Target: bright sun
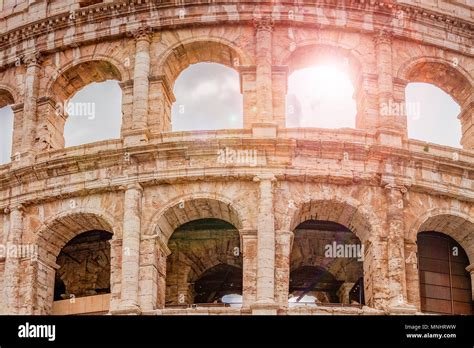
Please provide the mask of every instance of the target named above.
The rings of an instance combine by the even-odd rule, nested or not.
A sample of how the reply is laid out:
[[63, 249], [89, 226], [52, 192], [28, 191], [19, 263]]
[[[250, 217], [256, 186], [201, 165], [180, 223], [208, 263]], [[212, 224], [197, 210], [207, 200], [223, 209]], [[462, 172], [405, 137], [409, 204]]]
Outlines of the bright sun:
[[287, 127], [309, 127], [332, 128], [355, 127], [356, 104], [352, 97], [354, 90], [351, 82], [349, 78], [345, 73], [333, 66], [325, 66], [311, 67], [295, 71], [289, 78], [289, 83], [287, 103]]

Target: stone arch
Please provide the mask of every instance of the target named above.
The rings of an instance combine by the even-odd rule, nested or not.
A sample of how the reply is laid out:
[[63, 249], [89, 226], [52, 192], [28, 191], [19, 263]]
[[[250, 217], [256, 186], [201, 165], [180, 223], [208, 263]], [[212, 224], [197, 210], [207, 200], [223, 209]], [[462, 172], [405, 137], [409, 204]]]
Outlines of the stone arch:
[[440, 88], [452, 97], [457, 102], [462, 106], [470, 96], [474, 83], [474, 79], [462, 66], [458, 64], [443, 58], [433, 57], [416, 57], [408, 60], [401, 65], [397, 73], [397, 77], [407, 82], [422, 82], [432, 84]]
[[[174, 230], [181, 225], [189, 221], [206, 218], [216, 218], [227, 222], [235, 226], [239, 230], [248, 227], [245, 210], [243, 207], [223, 195], [200, 192], [196, 193], [178, 196], [171, 200], [157, 212], [151, 220], [150, 227], [146, 233], [149, 235], [161, 233], [164, 242], [167, 242]], [[191, 202], [202, 205], [207, 208], [203, 210], [197, 210], [195, 206], [185, 204]], [[179, 208], [181, 203], [184, 203], [184, 209]], [[212, 215], [213, 211], [217, 215]], [[217, 206], [220, 209], [216, 210]]]
[[406, 239], [416, 243], [418, 233], [433, 230], [448, 235], [460, 244], [466, 252], [471, 263], [474, 263], [474, 219], [471, 215], [456, 210], [435, 208], [427, 211], [422, 214], [418, 218], [407, 231]]
[[18, 99], [18, 97], [15, 92], [14, 89], [6, 85], [2, 84], [0, 84], [0, 108], [2, 108], [6, 106], [15, 104]]
[[91, 230], [103, 230], [114, 234], [118, 231], [114, 223], [114, 218], [110, 213], [93, 209], [71, 209], [71, 211], [67, 211], [56, 214], [43, 223], [39, 230], [35, 234], [40, 251], [46, 252], [52, 254], [49, 256], [39, 254], [51, 259], [51, 256], [56, 257], [63, 246], [70, 240], [81, 233]]
[[344, 226], [351, 230], [363, 243], [375, 234], [375, 225], [378, 225], [378, 219], [374, 214], [369, 212], [354, 200], [349, 202], [337, 199], [312, 199], [300, 203], [294, 211], [289, 224], [288, 230], [292, 231], [301, 223], [308, 220], [321, 220], [334, 222]]
[[[420, 259], [419, 242], [418, 238], [419, 234], [424, 232], [430, 234], [434, 233], [449, 237], [461, 247], [465, 253], [471, 266], [474, 261], [474, 220], [472, 216], [457, 210], [449, 209], [441, 209], [435, 208], [427, 211], [420, 215], [419, 217], [406, 232], [406, 240], [411, 243], [406, 246], [410, 252], [405, 254], [410, 258], [414, 255], [418, 255], [414, 261], [420, 266]], [[407, 267], [406, 272], [407, 286], [409, 301], [415, 304], [420, 311], [422, 308], [422, 296], [420, 290], [421, 287], [420, 282], [424, 279], [420, 267]], [[471, 273], [471, 291], [474, 297], [474, 280]], [[425, 254], [427, 249], [425, 244]], [[460, 255], [463, 252], [459, 251]]]
[[[54, 294], [54, 286], [56, 270], [58, 267], [56, 260], [61, 251], [69, 241], [85, 232], [92, 231], [104, 231], [110, 233], [115, 237], [116, 228], [114, 226], [114, 219], [109, 213], [92, 209], [72, 209], [74, 210], [59, 213], [46, 220], [35, 234], [38, 248], [38, 258], [44, 262], [38, 271], [38, 288], [37, 295], [41, 304], [40, 313], [51, 313]], [[114, 271], [115, 270], [111, 269], [111, 278]]]
[[[209, 211], [199, 216], [189, 216], [186, 223], [180, 224], [177, 219], [170, 223], [169, 217], [167, 221], [168, 225], [178, 226], [173, 232], [167, 243], [170, 253], [167, 259], [166, 276], [166, 296], [165, 301], [166, 305], [190, 304], [196, 302], [195, 284], [207, 271], [220, 264], [236, 267], [242, 271], [243, 266], [240, 251], [240, 237], [238, 228], [229, 222], [234, 219], [226, 218], [229, 214], [216, 215], [216, 211], [225, 211], [225, 207], [214, 202], [199, 201], [193, 203], [198, 210]], [[226, 273], [216, 273], [210, 284], [211, 288], [219, 284], [227, 286], [229, 281]], [[188, 202], [182, 207], [182, 216], [192, 212], [194, 208]], [[234, 254], [237, 247], [238, 253]], [[190, 205], [186, 210], [186, 204]], [[206, 292], [210, 288], [206, 286]], [[221, 219], [225, 217], [227, 221]]]
[[[349, 291], [357, 286], [361, 277], [365, 288], [370, 289], [375, 280], [374, 276], [370, 270], [373, 266], [371, 241], [380, 233], [377, 229], [379, 225], [377, 217], [362, 207], [362, 205], [352, 198], [348, 201], [334, 198], [323, 199], [319, 198], [305, 200], [297, 205], [292, 214], [288, 229], [294, 233], [293, 247], [290, 253], [290, 276], [299, 269], [303, 267], [321, 266], [338, 280], [338, 284], [341, 303], [349, 303]], [[344, 245], [349, 244], [351, 249], [355, 254], [348, 258], [326, 258], [326, 246], [334, 243]], [[310, 231], [315, 227], [305, 226], [308, 222], [317, 224], [317, 230]], [[367, 300], [369, 305], [374, 305], [373, 299], [369, 294]]]
[[49, 81], [46, 89], [49, 96], [57, 99], [61, 102], [67, 101], [77, 92], [91, 83], [96, 82], [103, 82], [107, 80], [116, 80], [121, 82], [129, 79], [129, 72], [120, 62], [110, 57], [99, 55], [86, 56], [66, 64], [56, 73], [52, 77]]
[[474, 79], [463, 67], [459, 62], [446, 60], [448, 59], [429, 56], [411, 58], [402, 64], [397, 73], [401, 86], [405, 86], [411, 82], [419, 82], [431, 84], [439, 88], [452, 97], [461, 108], [461, 112], [458, 116], [462, 127], [462, 135], [460, 141], [463, 148], [472, 149], [474, 146], [474, 128], [472, 124], [473, 103], [472, 92], [474, 85]]
[[202, 36], [186, 39], [178, 42], [169, 47], [160, 57], [155, 65], [158, 67], [158, 75], [165, 76], [167, 80], [170, 84], [170, 88], [173, 89], [174, 83], [181, 72], [191, 65], [202, 62], [217, 63], [221, 64], [236, 70], [241, 65], [251, 65], [251, 58], [245, 54], [243, 50], [232, 42], [224, 38], [208, 37]]

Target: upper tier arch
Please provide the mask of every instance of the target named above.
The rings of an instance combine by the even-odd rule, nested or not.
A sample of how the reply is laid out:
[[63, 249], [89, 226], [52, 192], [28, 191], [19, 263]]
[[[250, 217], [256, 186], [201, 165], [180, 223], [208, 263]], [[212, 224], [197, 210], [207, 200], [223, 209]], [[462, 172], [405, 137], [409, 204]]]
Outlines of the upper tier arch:
[[180, 73], [193, 64], [205, 62], [222, 64], [236, 70], [242, 65], [253, 65], [253, 60], [244, 51], [244, 49], [233, 42], [224, 38], [200, 36], [187, 38], [181, 41], [170, 43], [168, 35], [164, 34], [162, 40], [169, 46], [160, 55], [155, 63], [152, 63], [152, 69], [154, 75], [165, 76], [169, 80], [172, 89], [175, 82]]

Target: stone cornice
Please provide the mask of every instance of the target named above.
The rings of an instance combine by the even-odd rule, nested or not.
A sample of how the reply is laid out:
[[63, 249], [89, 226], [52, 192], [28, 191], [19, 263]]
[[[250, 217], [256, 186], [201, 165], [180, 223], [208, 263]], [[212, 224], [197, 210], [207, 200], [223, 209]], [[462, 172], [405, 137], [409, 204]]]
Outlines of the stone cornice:
[[[113, 192], [119, 194], [129, 185], [140, 184], [144, 187], [167, 183], [179, 183], [198, 180], [213, 181], [224, 181], [230, 178], [251, 182], [256, 177], [281, 181], [294, 181], [335, 184], [340, 185], [367, 185], [378, 188], [395, 183], [408, 188], [408, 192], [422, 192], [455, 198], [464, 201], [474, 202], [474, 163], [452, 160], [421, 153], [375, 145], [368, 147], [364, 144], [347, 144], [340, 146], [330, 141], [295, 141], [291, 139], [278, 139], [277, 143], [253, 139], [240, 139], [241, 146], [251, 146], [263, 154], [273, 154], [275, 147], [285, 147], [285, 153], [280, 153], [278, 158], [266, 158], [272, 155], [262, 155], [273, 164], [265, 167], [253, 167], [248, 165], [232, 166], [217, 163], [213, 166], [192, 166], [193, 158], [199, 161], [214, 154], [216, 147], [235, 146], [235, 139], [209, 139], [208, 146], [204, 148], [202, 141], [195, 147], [196, 141], [182, 141], [148, 145], [125, 149], [103, 150], [99, 153], [80, 156], [50, 159], [31, 166], [7, 171], [0, 175], [0, 191], [23, 192], [17, 188], [28, 184], [32, 189], [17, 195], [1, 194], [0, 208], [10, 207], [12, 203], [26, 205], [46, 201], [86, 194]], [[310, 162], [319, 158], [323, 158], [341, 166], [341, 170], [328, 170]], [[341, 161], [343, 151], [348, 151], [349, 158], [356, 158], [353, 163], [360, 163], [364, 169], [357, 170], [351, 165], [344, 166]], [[431, 176], [419, 176], [415, 178], [409, 172], [415, 172], [418, 166], [427, 173], [436, 171], [440, 177], [437, 181]], [[402, 167], [400, 171], [384, 171], [384, 164], [389, 162]], [[67, 178], [65, 187], [59, 187], [56, 184], [61, 177]], [[179, 158], [189, 158], [188, 164], [169, 165], [169, 163], [180, 163]], [[452, 182], [445, 182], [445, 174], [457, 179]], [[134, 169], [134, 175], [129, 177], [126, 173], [129, 167]], [[125, 161], [125, 153], [129, 154], [135, 161]], [[158, 163], [156, 168], [146, 163], [151, 162]], [[54, 178], [55, 185], [49, 183]], [[300, 162], [295, 162], [296, 156]]]
[[[95, 22], [104, 21], [113, 18], [126, 17], [132, 8], [135, 14], [149, 12], [153, 16], [154, 24], [150, 24], [150, 28], [175, 28], [179, 26], [196, 25], [224, 24], [228, 21], [230, 25], [236, 21], [222, 9], [219, 15], [216, 15], [217, 20], [211, 23], [202, 23], [200, 15], [190, 16], [182, 20], [172, 17], [156, 16], [161, 11], [169, 10], [169, 3], [149, 5], [151, 0], [143, 1], [134, 0], [134, 4], [131, 8], [128, 1], [118, 1], [110, 3], [102, 3], [75, 10], [74, 20], [71, 19], [71, 11], [59, 14], [15, 28], [0, 36], [0, 49], [6, 52], [8, 47], [16, 46], [21, 48], [20, 42], [35, 39], [57, 30], [65, 29], [73, 25], [85, 25]], [[355, 0], [345, 5], [346, 11], [368, 11], [385, 15], [396, 15], [397, 11], [404, 11], [407, 19], [427, 22], [440, 23], [451, 28], [458, 28], [465, 31], [466, 40], [472, 40], [472, 30], [474, 30], [474, 23], [458, 18], [404, 4], [391, 5], [382, 1], [366, 2], [359, 0]], [[248, 4], [244, 2], [228, 1], [215, 2], [214, 6], [238, 3], [246, 6], [239, 18], [240, 23], [253, 22], [255, 16]], [[129, 30], [121, 30], [110, 32], [110, 28], [98, 30], [99, 35], [95, 35], [93, 41], [109, 40], [115, 37], [126, 36]], [[38, 50], [47, 52], [60, 50], [68, 46], [63, 44], [55, 44], [54, 48], [48, 47], [42, 39], [37, 48]], [[307, 14], [303, 20], [304, 24], [308, 26], [314, 25], [321, 26], [314, 21], [314, 16]], [[14, 63], [13, 59], [6, 61], [0, 61], [0, 69]], [[73, 44], [78, 45], [88, 43], [86, 39], [77, 37]], [[199, 2], [190, 2], [184, 6], [189, 7], [203, 5]], [[287, 22], [288, 18], [275, 19], [275, 24]], [[331, 7], [333, 4], [322, 1], [320, 5], [324, 7]], [[405, 35], [405, 30], [401, 30], [397, 35]], [[378, 30], [378, 24], [374, 23], [374, 30]], [[16, 57], [23, 52], [15, 52]], [[294, 23], [299, 22], [295, 15]], [[381, 23], [381, 28], [386, 25]], [[314, 2], [310, 5], [314, 8]], [[260, 7], [265, 8], [264, 3]], [[137, 22], [137, 26], [141, 25]]]

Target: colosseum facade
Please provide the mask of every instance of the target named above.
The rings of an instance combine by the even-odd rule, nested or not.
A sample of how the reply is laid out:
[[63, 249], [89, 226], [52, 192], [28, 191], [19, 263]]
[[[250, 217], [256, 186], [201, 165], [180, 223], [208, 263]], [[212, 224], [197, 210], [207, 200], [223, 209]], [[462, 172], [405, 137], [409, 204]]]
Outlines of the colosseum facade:
[[[474, 3], [470, 0], [293, 0], [283, 1], [193, 0], [0, 0], [0, 107], [11, 105], [14, 119], [11, 163], [0, 166], [0, 291], [0, 312], [6, 314], [131, 314], [154, 315], [193, 314], [412, 314], [419, 313], [472, 314], [474, 291]], [[171, 109], [174, 102], [174, 82], [183, 70], [199, 62], [219, 63], [238, 71], [243, 102], [243, 128], [208, 131], [171, 131]], [[357, 108], [356, 129], [287, 128], [285, 98], [289, 73], [314, 63], [331, 61], [346, 71], [354, 87]], [[68, 115], [59, 107], [89, 83], [116, 80], [122, 91], [121, 138], [65, 148], [63, 129]], [[406, 114], [383, 110], [386, 105], [403, 105], [408, 82], [429, 82], [449, 94], [461, 106], [462, 150], [408, 138]], [[327, 257], [327, 244], [336, 252], [348, 244], [358, 253], [351, 258]], [[219, 300], [226, 295], [241, 295], [240, 306], [227, 305]], [[316, 305], [298, 305], [298, 300], [312, 293]]]

